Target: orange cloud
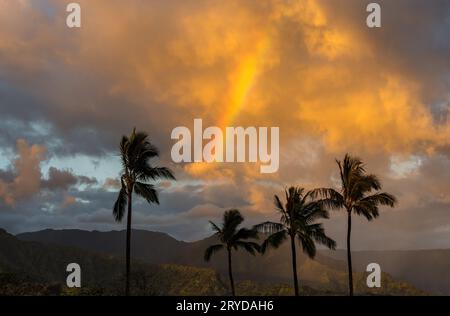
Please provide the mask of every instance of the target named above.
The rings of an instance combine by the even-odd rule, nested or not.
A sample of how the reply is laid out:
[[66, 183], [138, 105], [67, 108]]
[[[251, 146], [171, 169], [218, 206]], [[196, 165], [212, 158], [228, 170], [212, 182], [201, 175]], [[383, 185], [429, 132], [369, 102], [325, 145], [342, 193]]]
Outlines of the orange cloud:
[[17, 142], [17, 157], [14, 162], [14, 170], [15, 176], [11, 183], [0, 180], [0, 199], [10, 206], [14, 206], [17, 200], [31, 197], [40, 190], [41, 184], [41, 173], [40, 164], [45, 158], [46, 149], [44, 146], [34, 145], [29, 146], [27, 142], [23, 139], [19, 139]]
[[70, 196], [66, 196], [64, 199], [64, 200], [61, 206], [63, 208], [65, 208], [69, 206], [73, 205], [77, 203], [77, 201], [76, 197]]
[[324, 95], [304, 100], [297, 113], [299, 119], [306, 123], [308, 127], [322, 134], [327, 145], [327, 150], [337, 152], [345, 148], [352, 151], [356, 148], [377, 152], [384, 151], [388, 153], [397, 152], [405, 153], [418, 152], [426, 153], [431, 151], [437, 146], [447, 143], [450, 135], [449, 125], [437, 126], [433, 120], [431, 112], [420, 102], [420, 93], [416, 85], [401, 77], [388, 76], [385, 81], [373, 86], [363, 87], [359, 90], [340, 91], [340, 98], [335, 98], [335, 95]]
[[[314, 161], [326, 155], [326, 164], [333, 164], [333, 157], [347, 151], [366, 154], [368, 158], [388, 164], [390, 155], [433, 154], [438, 148], [450, 145], [450, 128], [448, 122], [436, 122], [430, 105], [425, 98], [426, 77], [404, 68], [376, 43], [387, 33], [369, 33], [362, 31], [360, 17], [350, 12], [344, 17], [342, 8], [338, 17], [335, 2], [314, 0], [296, 1], [148, 1], [139, 3], [79, 0], [84, 13], [83, 27], [73, 32], [61, 27], [64, 16], [48, 19], [30, 9], [29, 2], [0, 1], [2, 6], [0, 22], [0, 53], [5, 64], [19, 66], [20, 70], [31, 69], [29, 75], [54, 63], [76, 74], [84, 74], [94, 85], [102, 82], [102, 93], [126, 100], [123, 108], [113, 112], [109, 103], [79, 102], [76, 107], [67, 101], [66, 86], [55, 89], [52, 84], [38, 85], [58, 107], [59, 113], [68, 117], [89, 118], [92, 122], [122, 120], [125, 112], [133, 119], [143, 117], [156, 118], [150, 132], [174, 128], [173, 124], [190, 126], [194, 118], [201, 117], [211, 125], [280, 126], [282, 161], [280, 174], [261, 176], [256, 165], [192, 164], [184, 166], [184, 170], [192, 179], [244, 182], [250, 185], [257, 180], [281, 182], [285, 179], [300, 181], [302, 176], [293, 176], [293, 168], [316, 168], [323, 179], [322, 162]], [[261, 204], [261, 194], [254, 190], [251, 198], [254, 204]], [[60, 12], [64, 12], [62, 2], [54, 0], [49, 2]], [[0, 192], [10, 192], [9, 185], [0, 182]], [[26, 23], [30, 14], [40, 23]], [[166, 110], [166, 120], [160, 119], [160, 109]], [[299, 146], [306, 140], [314, 145]], [[168, 136], [160, 142], [171, 142]]]
[[[50, 21], [35, 25], [37, 36], [25, 44], [25, 38], [30, 29], [26, 26], [11, 30], [19, 24], [6, 18], [0, 29], [5, 29], [2, 50], [24, 62], [37, 63], [43, 56], [34, 57], [36, 48], [57, 48], [55, 57], [70, 65], [99, 78], [111, 80], [109, 93], [133, 99], [136, 105], [151, 113], [152, 109], [144, 104], [154, 101], [163, 102], [175, 111], [180, 108], [188, 110], [178, 120], [185, 121], [200, 116], [222, 126], [234, 124], [275, 124], [283, 127], [282, 134], [286, 137], [308, 133], [326, 141], [330, 151], [346, 145], [380, 148], [389, 152], [413, 149], [430, 150], [435, 146], [448, 143], [448, 128], [435, 126], [429, 108], [423, 102], [420, 88], [421, 82], [407, 77], [399, 69], [385, 67], [383, 58], [373, 53], [373, 44], [358, 31], [331, 16], [332, 12], [322, 1], [284, 1], [274, 0], [263, 4], [259, 1], [193, 2], [185, 1], [176, 6], [150, 1], [137, 6], [118, 2], [111, 5], [105, 1], [79, 1], [85, 13], [83, 28], [74, 34], [63, 31], [59, 27], [52, 31]], [[26, 1], [21, 4], [1, 3], [19, 22], [32, 11]], [[50, 1], [59, 10], [64, 8], [58, 1]], [[90, 111], [90, 105], [80, 105], [80, 110]], [[42, 15], [34, 13], [37, 19], [43, 19]], [[108, 105], [95, 104], [99, 109]]]

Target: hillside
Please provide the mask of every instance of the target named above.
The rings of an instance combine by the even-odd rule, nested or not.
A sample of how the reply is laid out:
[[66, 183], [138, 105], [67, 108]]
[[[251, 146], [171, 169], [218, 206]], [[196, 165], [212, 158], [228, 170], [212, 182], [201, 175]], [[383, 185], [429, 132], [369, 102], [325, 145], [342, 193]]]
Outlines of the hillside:
[[[170, 264], [185, 265], [203, 268], [211, 268], [220, 273], [221, 278], [226, 280], [226, 261], [224, 257], [225, 253], [220, 253], [207, 264], [203, 259], [203, 254], [206, 247], [215, 242], [213, 237], [190, 243], [179, 241], [165, 234], [134, 229], [132, 241], [132, 255], [134, 259], [138, 259], [150, 264]], [[264, 256], [253, 256], [240, 252], [235, 253], [233, 268], [236, 280], [246, 284], [246, 290], [252, 293], [256, 290], [245, 282], [251, 282], [253, 286], [260, 285], [264, 288], [266, 284], [291, 284], [291, 263], [290, 254], [287, 243], [277, 250], [271, 250]], [[82, 249], [118, 256], [123, 256], [125, 241], [125, 231], [101, 232], [92, 232], [77, 230], [45, 230], [39, 232], [19, 234], [18, 238], [29, 241], [33, 240], [48, 244], [59, 245], [68, 245]], [[327, 252], [319, 252], [315, 260], [310, 260], [300, 253], [298, 259], [300, 280], [305, 287], [312, 288], [321, 293], [345, 294], [347, 289], [346, 284], [347, 279], [345, 262], [331, 257]], [[358, 282], [356, 286], [359, 293], [397, 295], [408, 293], [413, 295], [421, 293], [404, 282], [395, 281], [387, 274], [383, 275], [383, 287], [379, 291], [366, 289], [364, 274], [360, 273], [355, 278]], [[280, 293], [288, 292], [279, 288]]]
[[[449, 271], [450, 263], [450, 250], [421, 250], [399, 251], [357, 251], [353, 252], [352, 259], [356, 271], [364, 271], [367, 264], [371, 262], [375, 262], [379, 264], [384, 272], [388, 273], [398, 279], [407, 281], [417, 287], [437, 295], [450, 295], [450, 275]], [[338, 260], [345, 260], [347, 254], [343, 249], [336, 251], [321, 251], [322, 255]]]
[[[123, 286], [123, 275], [124, 263], [122, 259], [110, 255], [98, 254], [77, 248], [50, 244], [43, 244], [36, 242], [22, 241], [0, 229], [0, 294], [4, 295], [21, 294], [27, 295], [92, 294], [105, 294], [112, 295], [121, 294]], [[213, 270], [200, 268], [171, 265], [153, 265], [140, 262], [133, 262], [133, 269], [132, 290], [134, 294], [151, 295], [216, 295], [228, 293], [226, 288]], [[71, 261], [80, 264], [82, 271], [82, 291], [65, 289], [66, 267]]]
[[[217, 242], [213, 237], [190, 243], [182, 242], [162, 233], [139, 230], [133, 230], [132, 239], [132, 254], [133, 258], [152, 264], [178, 264], [202, 267], [211, 267], [225, 275], [227, 267], [224, 253], [220, 253], [207, 264], [203, 259], [204, 251], [208, 245]], [[91, 232], [79, 230], [49, 230], [20, 234], [16, 236], [22, 240], [75, 247], [100, 253], [123, 257], [125, 246], [125, 231], [100, 232], [96, 231]], [[259, 256], [253, 257], [245, 253], [235, 253], [234, 269], [237, 279], [251, 279], [257, 281], [284, 282], [291, 282], [291, 261], [287, 243], [278, 250], [270, 251], [263, 257]], [[335, 274], [335, 270], [345, 271], [341, 262], [318, 254], [314, 261], [308, 259], [300, 252], [298, 257], [301, 275], [306, 284], [326, 283], [330, 281], [329, 277]]]
[[[29, 241], [36, 241], [74, 247], [105, 254], [120, 256], [124, 255], [125, 244], [124, 231], [113, 231], [107, 232], [91, 231], [93, 232], [72, 229], [68, 230], [56, 230], [49, 229], [31, 233], [25, 233], [17, 235], [18, 239]], [[132, 243], [133, 257], [154, 264], [173, 263], [176, 256], [184, 249], [187, 243], [179, 241], [164, 233], [144, 231], [145, 230], [133, 230]]]

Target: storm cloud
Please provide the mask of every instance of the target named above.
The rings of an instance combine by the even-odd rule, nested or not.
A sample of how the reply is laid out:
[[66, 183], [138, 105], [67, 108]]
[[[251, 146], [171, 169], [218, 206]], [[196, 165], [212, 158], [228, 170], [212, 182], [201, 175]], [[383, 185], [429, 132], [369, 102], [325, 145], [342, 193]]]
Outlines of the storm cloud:
[[[386, 190], [399, 196], [399, 207], [383, 211], [380, 219], [370, 224], [358, 220], [355, 230], [355, 247], [390, 248], [450, 247], [450, 125], [448, 119], [450, 104], [450, 2], [443, 0], [429, 1], [417, 0], [379, 1], [382, 7], [382, 28], [370, 29], [365, 26], [367, 1], [351, 0], [341, 2], [321, 0], [295, 1], [274, 0], [264, 1], [79, 1], [83, 12], [82, 29], [65, 28], [65, 4], [58, 0], [22, 1], [0, 0], [0, 226], [14, 232], [48, 228], [121, 229], [124, 225], [114, 222], [111, 212], [119, 182], [120, 163], [117, 150], [120, 137], [135, 128], [148, 131], [152, 142], [162, 151], [159, 164], [171, 167], [179, 180], [175, 183], [158, 183], [162, 205], [152, 207], [136, 199], [135, 227], [165, 231], [179, 238], [191, 240], [209, 235], [208, 219], [219, 219], [223, 210], [233, 207], [241, 208], [251, 224], [268, 218], [276, 219], [271, 200], [288, 185], [300, 185], [309, 188], [334, 185], [337, 174], [336, 159], [349, 152], [362, 157], [369, 170], [379, 175]], [[231, 126], [280, 126], [280, 171], [275, 174], [261, 174], [255, 164], [175, 164], [170, 161], [171, 131], [176, 126], [191, 126], [194, 118], [203, 118], [204, 125]], [[342, 247], [345, 226], [338, 212], [325, 225]]]

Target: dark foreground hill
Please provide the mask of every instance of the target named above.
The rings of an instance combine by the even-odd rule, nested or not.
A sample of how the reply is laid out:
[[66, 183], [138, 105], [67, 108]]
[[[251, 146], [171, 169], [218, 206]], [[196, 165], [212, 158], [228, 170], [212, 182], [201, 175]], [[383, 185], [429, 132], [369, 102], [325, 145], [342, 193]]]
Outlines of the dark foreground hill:
[[[100, 294], [115, 295], [122, 294], [124, 260], [114, 256], [95, 253], [77, 248], [36, 242], [22, 241], [0, 229], [0, 295], [48, 295], [71, 294]], [[222, 295], [228, 292], [227, 288], [219, 277], [217, 273], [210, 269], [197, 268], [174, 265], [155, 265], [134, 261], [133, 266], [133, 272], [132, 289], [134, 294], [151, 295]], [[81, 266], [82, 278], [82, 292], [65, 288], [65, 281], [67, 276], [66, 265], [73, 262], [77, 263]]]
[[[208, 268], [218, 272], [220, 276], [218, 278], [226, 281], [226, 261], [223, 253], [218, 255], [209, 263], [204, 262], [203, 255], [205, 248], [214, 242], [214, 237], [190, 243], [179, 241], [165, 234], [134, 229], [132, 241], [132, 258], [150, 264], [172, 264], [202, 268]], [[264, 257], [260, 256], [255, 257], [241, 252], [236, 253], [233, 267], [237, 280], [246, 285], [246, 292], [258, 288], [258, 291], [270, 291], [274, 289], [262, 289], [260, 284], [288, 284], [287, 289], [279, 288], [278, 293], [290, 292], [291, 277], [291, 260], [288, 245], [284, 245], [278, 250], [269, 252]], [[125, 244], [125, 231], [100, 232], [96, 231], [92, 232], [77, 230], [44, 230], [39, 232], [20, 234], [16, 237], [22, 240], [36, 241], [50, 245], [63, 245], [111, 256], [122, 257], [124, 252]], [[310, 260], [299, 254], [299, 274], [302, 285], [315, 289], [316, 293], [329, 294], [345, 294], [347, 289], [346, 282], [346, 268], [344, 261], [333, 259], [326, 252], [317, 254], [316, 260]], [[365, 276], [362, 272], [356, 275], [359, 293], [372, 294], [400, 295], [405, 294], [424, 294], [404, 282], [394, 281], [388, 274], [383, 274], [382, 288], [377, 291], [365, 287]]]

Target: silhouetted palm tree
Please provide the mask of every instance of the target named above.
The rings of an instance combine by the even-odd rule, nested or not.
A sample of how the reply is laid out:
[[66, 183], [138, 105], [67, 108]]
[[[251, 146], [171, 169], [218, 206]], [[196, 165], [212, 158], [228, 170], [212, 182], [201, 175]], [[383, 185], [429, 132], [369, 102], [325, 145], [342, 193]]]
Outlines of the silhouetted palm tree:
[[305, 189], [298, 187], [291, 187], [285, 191], [286, 201], [285, 206], [277, 195], [274, 196], [274, 202], [276, 209], [280, 214], [281, 218], [279, 223], [273, 222], [267, 222], [254, 226], [258, 231], [270, 234], [261, 246], [261, 252], [265, 253], [268, 247], [278, 248], [289, 236], [290, 238], [295, 296], [299, 296], [299, 289], [297, 273], [296, 250], [295, 239], [297, 238], [303, 250], [310, 258], [314, 258], [316, 253], [316, 242], [324, 245], [331, 249], [335, 249], [336, 245], [335, 241], [328, 237], [325, 233], [321, 223], [316, 223], [317, 219], [328, 218], [328, 212], [324, 207], [321, 200], [316, 200], [312, 199], [313, 191], [309, 191], [305, 193]]
[[155, 146], [151, 144], [146, 133], [142, 132], [136, 132], [135, 128], [129, 137], [123, 136], [120, 143], [120, 154], [123, 168], [121, 178], [121, 188], [117, 200], [114, 205], [113, 212], [116, 221], [121, 221], [125, 213], [125, 205], [128, 209], [127, 218], [126, 253], [126, 284], [125, 293], [128, 297], [130, 286], [130, 256], [131, 234], [132, 210], [132, 196], [134, 192], [147, 200], [148, 203], [154, 203], [159, 204], [158, 195], [153, 185], [148, 183], [148, 181], [155, 180], [162, 178], [176, 180], [170, 169], [163, 167], [153, 167], [149, 161], [154, 158], [159, 156], [158, 150]]
[[210, 221], [212, 227], [215, 232], [215, 236], [217, 236], [221, 243], [209, 246], [206, 250], [204, 256], [205, 261], [209, 261], [213, 254], [223, 249], [227, 249], [228, 265], [228, 271], [232, 295], [235, 296], [235, 290], [232, 269], [232, 249], [237, 250], [241, 248], [253, 255], [259, 252], [259, 246], [256, 242], [246, 241], [248, 239], [257, 238], [258, 234], [255, 229], [239, 228], [237, 227], [245, 220], [239, 211], [235, 209], [231, 209], [226, 211], [223, 216], [223, 222], [221, 227], [219, 227], [214, 223]]
[[329, 188], [321, 189], [315, 192], [325, 198], [326, 203], [328, 207], [336, 209], [344, 208], [347, 212], [348, 217], [347, 238], [347, 253], [348, 267], [349, 289], [349, 295], [353, 297], [353, 281], [351, 251], [351, 217], [352, 213], [366, 217], [368, 222], [379, 216], [379, 205], [395, 206], [396, 200], [395, 196], [384, 192], [379, 192], [381, 189], [381, 184], [376, 175], [366, 173], [363, 162], [358, 158], [346, 154], [343, 161], [335, 160], [339, 167], [341, 186], [339, 191]]

